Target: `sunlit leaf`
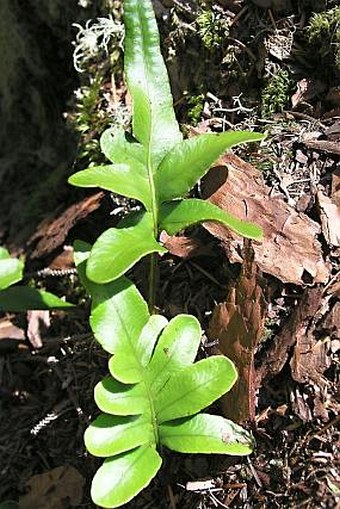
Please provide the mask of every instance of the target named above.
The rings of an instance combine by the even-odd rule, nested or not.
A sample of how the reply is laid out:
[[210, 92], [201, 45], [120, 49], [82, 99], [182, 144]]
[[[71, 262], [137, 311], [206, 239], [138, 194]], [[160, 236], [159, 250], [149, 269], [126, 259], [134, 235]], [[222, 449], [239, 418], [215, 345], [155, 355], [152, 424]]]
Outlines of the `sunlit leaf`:
[[149, 211], [151, 208], [151, 197], [149, 184], [146, 167], [138, 161], [126, 159], [124, 163], [107, 165], [92, 167], [74, 174], [69, 178], [68, 182], [73, 185], [80, 187], [96, 187], [120, 194], [124, 196], [138, 200], [142, 202]]
[[235, 232], [247, 238], [260, 239], [263, 233], [261, 228], [257, 225], [248, 221], [244, 221], [221, 209], [212, 203], [198, 199], [187, 199], [161, 204], [160, 209], [159, 220], [160, 230], [165, 230], [169, 235], [173, 235], [193, 224], [208, 221], [215, 221], [223, 224]]
[[170, 377], [168, 381], [159, 394], [155, 402], [155, 408], [158, 422], [162, 423], [166, 421], [192, 415], [205, 408], [229, 390], [233, 385], [237, 378], [237, 373], [235, 367], [231, 361], [225, 357], [221, 356], [214, 356], [202, 360], [177, 372]]
[[253, 141], [258, 141], [263, 139], [263, 135], [259, 133], [240, 131], [229, 131], [222, 133], [217, 133], [203, 134], [183, 141], [177, 144], [167, 153], [158, 170], [155, 179], [158, 191], [159, 201], [161, 202], [184, 196], [209, 169], [214, 162], [225, 152], [233, 146], [243, 143]]
[[156, 394], [164, 385], [173, 371], [180, 369], [191, 364], [196, 357], [201, 338], [201, 329], [198, 321], [195, 317], [187, 315], [179, 315], [171, 320], [161, 335], [148, 369], [148, 381], [153, 394]]
[[179, 142], [182, 138], [174, 113], [167, 71], [160, 50], [159, 35], [151, 0], [124, 0], [124, 20], [126, 32], [124, 61], [127, 83], [132, 98], [133, 112], [133, 133], [137, 140], [143, 144], [150, 156], [151, 166], [155, 170], [166, 153], [175, 143]]
[[131, 139], [131, 137], [120, 128], [111, 128], [104, 131], [100, 139], [100, 143], [101, 149], [105, 156], [112, 162], [116, 164], [124, 163], [127, 159], [133, 161], [138, 161], [145, 165], [147, 157], [147, 154], [144, 147], [139, 143]]
[[205, 414], [199, 414], [192, 417], [166, 422], [160, 425], [159, 430], [160, 441], [165, 446], [175, 451], [185, 453], [209, 453], [239, 455], [246, 455], [251, 453], [254, 445], [252, 435], [240, 426], [220, 416]]
[[131, 267], [138, 261], [146, 255], [155, 252], [163, 253], [167, 251], [154, 238], [152, 214], [146, 212], [137, 224], [128, 228], [111, 228], [105, 231], [97, 240], [93, 246], [87, 265], [87, 275], [90, 280], [99, 283], [106, 283], [120, 277]]
[[0, 246], [0, 290], [5, 289], [11, 285], [21, 280], [23, 276], [24, 265], [22, 261], [16, 258], [12, 258], [6, 249]]
[[128, 383], [136, 383], [142, 380], [145, 369], [150, 359], [155, 344], [161, 332], [167, 324], [167, 320], [162, 315], [152, 315], [142, 331], [138, 339], [133, 339], [127, 343], [121, 340], [118, 347], [115, 351], [115, 355], [109, 360], [109, 368], [112, 375], [121, 382]]
[[144, 444], [149, 443], [153, 436], [152, 423], [144, 416], [128, 416], [128, 417], [104, 414], [100, 414], [91, 424], [87, 429], [84, 436], [85, 444], [89, 452], [95, 456], [106, 457], [116, 455]]
[[144, 488], [148, 485], [161, 467], [162, 460], [154, 446], [143, 445], [131, 451], [107, 459], [95, 474], [92, 484], [91, 495], [95, 504], [105, 508], [116, 508], [126, 503], [133, 498]]
[[104, 412], [115, 415], [134, 415], [141, 414], [149, 410], [149, 400], [143, 384], [123, 384], [119, 382], [111, 377], [106, 377], [95, 386], [95, 401], [98, 407]]
[[118, 345], [122, 344], [126, 345], [136, 341], [136, 337], [138, 337], [149, 319], [148, 306], [135, 286], [126, 278], [122, 277], [110, 283], [102, 285], [94, 283], [87, 278], [86, 273], [86, 264], [90, 253], [91, 245], [78, 241], [74, 244], [75, 258], [75, 262], [82, 282], [92, 297], [92, 302], [90, 324], [96, 338], [105, 350], [113, 354], [117, 349]]

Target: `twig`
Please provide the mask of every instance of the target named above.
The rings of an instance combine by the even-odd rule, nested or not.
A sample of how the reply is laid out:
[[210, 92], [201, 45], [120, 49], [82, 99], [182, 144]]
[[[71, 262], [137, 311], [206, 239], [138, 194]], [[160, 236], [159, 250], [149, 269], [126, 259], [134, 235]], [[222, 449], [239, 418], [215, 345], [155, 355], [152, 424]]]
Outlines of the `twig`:
[[167, 487], [171, 509], [177, 509], [177, 507], [175, 499], [172, 488], [170, 484], [168, 484]]
[[220, 288], [224, 290], [226, 289], [226, 286], [221, 284], [219, 281], [218, 281], [210, 274], [204, 269], [195, 263], [191, 261], [189, 263], [196, 269], [199, 271], [214, 283]]

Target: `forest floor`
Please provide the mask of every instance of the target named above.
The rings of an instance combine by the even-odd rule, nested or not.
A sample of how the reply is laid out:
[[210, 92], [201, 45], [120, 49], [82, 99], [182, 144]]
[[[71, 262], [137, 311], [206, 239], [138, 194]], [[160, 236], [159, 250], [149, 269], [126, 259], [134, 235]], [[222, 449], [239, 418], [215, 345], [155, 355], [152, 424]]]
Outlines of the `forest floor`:
[[[219, 160], [194, 193], [237, 215], [245, 214], [264, 228], [264, 241], [248, 243], [213, 223], [194, 228], [176, 237], [162, 237], [169, 252], [160, 259], [160, 280], [157, 298], [158, 307], [168, 318], [185, 311], [198, 317], [204, 331], [200, 352], [201, 358], [220, 351], [232, 359], [243, 375], [236, 389], [215, 406], [214, 410], [251, 428], [256, 441], [254, 453], [245, 459], [218, 456], [166, 454], [162, 472], [126, 509], [288, 508], [321, 509], [340, 508], [339, 430], [340, 270], [340, 9], [335, 2], [222, 0], [213, 2], [154, 1], [178, 115], [186, 134], [231, 129], [250, 129], [266, 133], [266, 141], [239, 149]], [[92, 389], [107, 372], [107, 355], [95, 342], [88, 325], [89, 303], [73, 266], [72, 243], [77, 237], [91, 242], [107, 227], [113, 225], [134, 205], [108, 193], [67, 190], [57, 211], [40, 210], [39, 222], [30, 224], [30, 233], [24, 239], [13, 215], [0, 224], [2, 237], [12, 253], [26, 256], [26, 282], [53, 292], [78, 305], [73, 311], [3, 313], [0, 319], [0, 508], [39, 509], [94, 508], [89, 492], [92, 476], [102, 461], [86, 453], [82, 434], [97, 412]], [[94, 80], [81, 85], [78, 101], [65, 116], [80, 136], [79, 156], [74, 165], [76, 169], [84, 169], [90, 160], [100, 160], [97, 138], [106, 125], [105, 108], [124, 117], [129, 106], [121, 76], [121, 56], [114, 60], [115, 74], [108, 73], [108, 65], [95, 65], [92, 57], [82, 62]], [[146, 285], [143, 260], [129, 275], [142, 291]]]

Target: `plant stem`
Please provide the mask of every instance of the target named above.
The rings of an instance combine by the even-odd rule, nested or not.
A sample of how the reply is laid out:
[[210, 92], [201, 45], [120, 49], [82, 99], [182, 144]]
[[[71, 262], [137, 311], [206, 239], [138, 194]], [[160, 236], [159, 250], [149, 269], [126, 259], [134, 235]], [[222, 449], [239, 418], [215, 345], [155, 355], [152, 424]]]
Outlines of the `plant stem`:
[[148, 303], [150, 315], [155, 313], [156, 294], [156, 290], [158, 278], [158, 254], [153, 252], [150, 256], [150, 263], [149, 280]]

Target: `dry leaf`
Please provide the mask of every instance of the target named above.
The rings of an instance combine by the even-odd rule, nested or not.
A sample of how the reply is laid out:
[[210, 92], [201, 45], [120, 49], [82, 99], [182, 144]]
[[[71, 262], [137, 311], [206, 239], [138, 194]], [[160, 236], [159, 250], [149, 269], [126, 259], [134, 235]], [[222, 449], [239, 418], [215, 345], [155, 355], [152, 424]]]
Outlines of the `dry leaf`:
[[233, 361], [238, 371], [239, 377], [235, 385], [222, 399], [223, 412], [226, 417], [238, 422], [242, 422], [255, 419], [255, 386], [254, 357], [258, 342], [263, 333], [266, 308], [266, 304], [261, 286], [258, 268], [253, 260], [253, 253], [249, 241], [245, 241], [246, 246], [243, 252], [244, 262], [240, 276], [236, 283], [229, 291], [226, 301], [215, 308], [209, 325], [208, 336], [210, 340], [219, 340], [218, 350]]
[[49, 265], [49, 268], [55, 270], [62, 270], [69, 269], [74, 267], [74, 256], [73, 247], [71, 246], [63, 246], [63, 251], [54, 258]]
[[325, 238], [329, 245], [336, 247], [340, 247], [340, 206], [337, 206], [330, 198], [326, 196], [319, 190], [316, 195], [319, 208], [321, 223], [322, 231]]
[[[317, 238], [320, 232], [320, 226], [306, 215], [298, 212], [286, 203], [281, 196], [270, 197], [270, 188], [265, 185], [261, 173], [251, 165], [232, 154], [228, 154], [221, 159], [223, 165], [211, 169], [204, 181], [203, 186], [204, 196], [216, 205], [238, 217], [258, 223], [264, 229], [264, 238], [260, 241], [253, 242], [255, 261], [263, 272], [273, 275], [285, 283], [303, 284], [324, 282], [328, 280], [329, 274], [329, 269], [323, 258], [321, 245]], [[223, 245], [231, 262], [243, 262], [240, 254], [242, 239], [222, 225], [214, 223], [204, 223], [208, 231], [223, 241]]]
[[69, 507], [79, 507], [83, 496], [83, 487], [86, 481], [81, 474], [74, 468], [70, 466], [60, 466], [42, 474], [33, 476], [29, 480], [26, 485], [29, 491], [28, 493], [19, 499], [19, 509], [66, 509]]
[[184, 235], [178, 236], [169, 236], [164, 230], [160, 236], [161, 242], [172, 255], [179, 257], [183, 259], [188, 259], [204, 255], [208, 256], [212, 256], [213, 254], [212, 250], [209, 247], [198, 240]]

